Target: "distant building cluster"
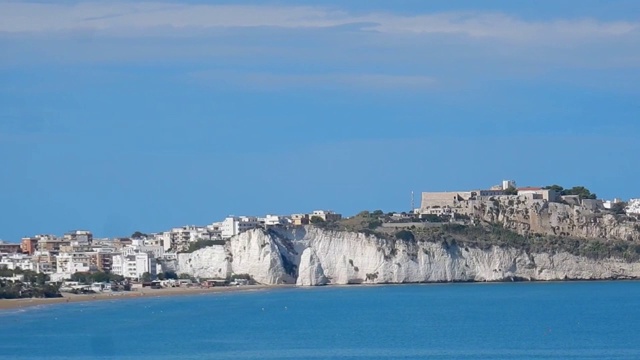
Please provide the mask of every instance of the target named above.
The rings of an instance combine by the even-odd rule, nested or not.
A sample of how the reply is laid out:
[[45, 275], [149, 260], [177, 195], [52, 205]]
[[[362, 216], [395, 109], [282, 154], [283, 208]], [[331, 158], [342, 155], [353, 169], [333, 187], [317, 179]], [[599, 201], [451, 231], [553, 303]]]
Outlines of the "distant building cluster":
[[21, 244], [12, 244], [0, 241], [0, 268], [29, 270], [50, 275], [52, 281], [63, 281], [71, 278], [74, 273], [101, 272], [110, 273], [137, 280], [141, 279], [145, 273], [155, 275], [163, 271], [160, 260], [168, 260], [177, 258], [177, 252], [187, 249], [190, 244], [204, 240], [225, 240], [251, 229], [303, 225], [316, 221], [336, 221], [341, 219], [341, 215], [329, 210], [318, 210], [305, 214], [293, 214], [288, 216], [270, 215], [263, 217], [241, 216], [229, 216], [221, 221], [205, 226], [191, 225], [173, 228], [163, 232], [147, 234], [138, 233], [129, 238], [94, 238], [92, 232], [84, 230], [73, 230], [61, 236], [42, 234], [22, 238]]
[[[511, 180], [503, 180], [501, 184], [493, 186], [488, 189], [438, 192], [422, 192], [421, 203], [420, 208], [414, 210], [415, 213], [422, 215], [451, 215], [455, 218], [456, 209], [464, 208], [470, 201], [494, 199], [504, 197], [519, 197], [524, 199], [537, 200], [545, 202], [562, 202], [574, 206], [580, 206], [593, 211], [614, 209], [616, 204], [625, 203], [619, 199], [608, 200], [606, 201], [599, 199], [583, 198], [578, 195], [563, 195], [559, 192], [551, 187], [517, 187], [515, 181]], [[640, 215], [640, 199], [631, 199], [626, 205], [624, 212], [629, 215]]]

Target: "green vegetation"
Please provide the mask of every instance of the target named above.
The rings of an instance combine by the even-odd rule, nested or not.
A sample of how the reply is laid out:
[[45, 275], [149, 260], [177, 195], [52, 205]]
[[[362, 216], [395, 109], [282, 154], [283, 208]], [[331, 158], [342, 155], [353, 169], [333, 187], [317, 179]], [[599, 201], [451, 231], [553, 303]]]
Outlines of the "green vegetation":
[[535, 235], [525, 236], [504, 228], [498, 224], [486, 226], [472, 226], [452, 224], [446, 224], [436, 228], [427, 228], [414, 230], [415, 237], [418, 241], [439, 242], [446, 246], [475, 247], [482, 249], [488, 249], [494, 246], [519, 249], [531, 253], [551, 253], [566, 252], [578, 256], [582, 256], [592, 259], [599, 260], [611, 257], [620, 258], [630, 262], [640, 260], [640, 244], [619, 240], [582, 239], [554, 236]]
[[412, 231], [406, 230], [399, 230], [395, 235], [395, 236], [397, 239], [411, 242], [415, 241], [415, 237]]
[[33, 297], [38, 298], [46, 298], [61, 297], [58, 285], [47, 283], [49, 280], [49, 276], [44, 274], [17, 268], [14, 270], [0, 269], [0, 278], [10, 278], [19, 275], [23, 276], [23, 281], [0, 279], [0, 299], [6, 299], [29, 298]]
[[187, 250], [183, 251], [185, 253], [191, 253], [204, 248], [216, 245], [223, 245], [226, 243], [225, 240], [208, 240], [200, 239], [196, 241], [189, 244], [189, 246]]
[[375, 233], [375, 230], [382, 225], [385, 215], [381, 210], [377, 210], [373, 212], [363, 211], [352, 217], [347, 219], [343, 219], [337, 223], [336, 229], [340, 230], [355, 231], [369, 233]]
[[88, 273], [90, 272], [78, 272], [71, 275], [71, 281], [75, 281], [80, 284], [89, 285], [93, 283], [108, 282], [122, 282], [125, 280], [123, 276], [102, 272]]
[[325, 221], [322, 217], [318, 216], [312, 216], [309, 221], [310, 221], [311, 224], [318, 224], [325, 223]]
[[166, 271], [157, 275], [158, 280], [165, 280], [178, 279], [178, 275], [174, 272], [172, 271]]
[[136, 239], [147, 238], [148, 236], [148, 235], [143, 233], [139, 231], [137, 231], [133, 233], [130, 238], [132, 239]]
[[559, 185], [553, 185], [549, 186], [546, 186], [545, 189], [551, 189], [561, 194], [559, 195], [576, 195], [583, 199], [596, 199], [597, 197], [595, 193], [591, 193], [590, 190], [583, 186], [575, 186], [570, 189], [566, 189]]
[[422, 221], [437, 223], [439, 223], [447, 220], [442, 217], [442, 216], [434, 214], [423, 214], [421, 218]]
[[505, 195], [517, 195], [518, 193], [517, 189], [512, 186], [509, 186], [505, 191]]

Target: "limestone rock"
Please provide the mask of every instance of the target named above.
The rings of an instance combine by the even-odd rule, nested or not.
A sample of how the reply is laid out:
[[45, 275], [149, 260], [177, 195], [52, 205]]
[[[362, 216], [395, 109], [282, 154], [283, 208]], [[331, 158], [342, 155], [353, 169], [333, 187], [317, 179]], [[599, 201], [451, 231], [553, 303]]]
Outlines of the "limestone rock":
[[528, 253], [519, 249], [495, 247], [483, 249], [468, 246], [462, 247], [444, 242], [411, 242], [381, 239], [360, 233], [328, 231], [311, 226], [301, 228], [273, 230], [251, 230], [232, 238], [227, 246], [213, 246], [188, 254], [180, 254], [178, 260], [178, 270], [195, 276], [224, 278], [232, 274], [250, 274], [258, 283], [267, 284], [295, 283], [304, 286], [333, 284], [376, 283], [405, 283], [428, 282], [539, 280], [640, 278], [640, 263], [631, 263], [618, 259], [595, 260], [566, 253]]

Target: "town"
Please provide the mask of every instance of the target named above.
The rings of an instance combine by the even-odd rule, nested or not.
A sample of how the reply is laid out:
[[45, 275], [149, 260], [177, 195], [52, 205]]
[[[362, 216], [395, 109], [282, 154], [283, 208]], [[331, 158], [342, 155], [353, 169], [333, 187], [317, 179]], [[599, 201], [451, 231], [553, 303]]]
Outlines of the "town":
[[[179, 253], [191, 252], [210, 245], [224, 245], [227, 240], [250, 229], [303, 226], [310, 224], [333, 223], [342, 220], [342, 214], [327, 210], [318, 210], [308, 213], [300, 213], [288, 215], [267, 215], [263, 217], [243, 216], [229, 216], [221, 221], [204, 226], [189, 225], [149, 234], [137, 232], [127, 237], [109, 238], [97, 238], [89, 230], [73, 230], [61, 236], [46, 234], [35, 235], [22, 238], [19, 245], [0, 241], [0, 280], [7, 282], [26, 281], [25, 274], [44, 274], [46, 282], [59, 284], [61, 290], [86, 293], [104, 292], [130, 289], [131, 285], [159, 287], [195, 285], [199, 286], [246, 285], [250, 279], [240, 276], [229, 279], [192, 279], [162, 267], [165, 262], [176, 259]], [[505, 180], [500, 184], [486, 189], [440, 192], [422, 192], [420, 207], [413, 206], [413, 193], [409, 212], [390, 213], [391, 225], [405, 221], [464, 221], [469, 219], [468, 205], [477, 200], [513, 197], [541, 202], [559, 202], [596, 211], [602, 210], [636, 216], [640, 215], [640, 199], [625, 201], [618, 199], [602, 200], [583, 187], [565, 189], [556, 185], [541, 187], [517, 187], [515, 181]]]

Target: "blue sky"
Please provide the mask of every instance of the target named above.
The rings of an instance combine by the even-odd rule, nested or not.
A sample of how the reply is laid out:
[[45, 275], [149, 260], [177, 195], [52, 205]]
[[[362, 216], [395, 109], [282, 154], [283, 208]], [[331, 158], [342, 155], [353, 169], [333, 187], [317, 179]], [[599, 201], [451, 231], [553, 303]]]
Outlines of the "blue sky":
[[638, 158], [640, 151], [640, 3], [632, 1], [560, 1], [345, 1], [53, 2], [0, 1], [0, 239], [12, 241], [37, 233], [59, 233], [78, 228], [93, 230], [98, 236], [126, 236], [137, 230], [153, 232], [187, 224], [208, 224], [230, 214], [296, 213], [323, 208], [351, 214], [364, 209], [409, 210], [411, 192], [466, 189], [491, 186], [505, 179], [515, 179], [521, 185], [585, 185], [602, 197], [640, 197]]

